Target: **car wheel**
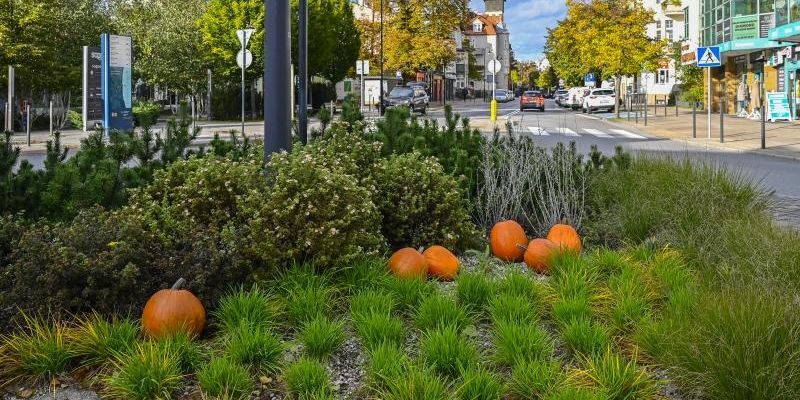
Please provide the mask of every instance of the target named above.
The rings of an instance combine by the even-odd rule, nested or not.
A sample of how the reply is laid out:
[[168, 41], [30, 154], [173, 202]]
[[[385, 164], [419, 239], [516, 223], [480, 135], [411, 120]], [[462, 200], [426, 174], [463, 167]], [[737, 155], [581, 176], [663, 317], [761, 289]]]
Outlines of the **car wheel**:
[[420, 112], [422, 115], [426, 115], [427, 111], [428, 110], [424, 107], [423, 107]]

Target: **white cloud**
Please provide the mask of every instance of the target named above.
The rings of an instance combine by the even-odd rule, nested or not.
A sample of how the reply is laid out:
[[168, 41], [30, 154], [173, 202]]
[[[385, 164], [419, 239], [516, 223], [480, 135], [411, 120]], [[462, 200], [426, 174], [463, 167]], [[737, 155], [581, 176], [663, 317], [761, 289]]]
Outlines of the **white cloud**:
[[[548, 28], [555, 26], [558, 20], [564, 17], [566, 10], [566, 6], [564, 0], [507, 0], [505, 8], [505, 20], [510, 31], [512, 47], [517, 58], [521, 60], [535, 60], [541, 58]], [[471, 0], [471, 7], [478, 12], [484, 11], [484, 4], [482, 0]]]

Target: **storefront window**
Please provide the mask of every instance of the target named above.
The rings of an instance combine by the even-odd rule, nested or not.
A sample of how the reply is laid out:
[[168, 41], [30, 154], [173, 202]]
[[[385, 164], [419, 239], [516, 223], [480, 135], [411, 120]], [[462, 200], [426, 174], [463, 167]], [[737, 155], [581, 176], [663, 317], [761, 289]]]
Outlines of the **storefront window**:
[[733, 5], [733, 15], [738, 16], [756, 14], [757, 12], [757, 0], [734, 0]]
[[766, 13], [773, 12], [774, 10], [774, 0], [761, 0], [760, 2], [760, 6], [759, 13]]
[[791, 22], [800, 20], [800, 0], [789, 0], [790, 8], [790, 18]]
[[780, 25], [785, 24], [789, 21], [788, 9], [787, 0], [775, 0], [775, 22], [776, 26]]

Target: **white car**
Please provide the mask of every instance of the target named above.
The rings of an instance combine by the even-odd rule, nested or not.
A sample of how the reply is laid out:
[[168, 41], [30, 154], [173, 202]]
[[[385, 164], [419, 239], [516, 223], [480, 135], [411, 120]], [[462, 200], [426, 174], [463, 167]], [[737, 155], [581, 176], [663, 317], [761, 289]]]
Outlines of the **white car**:
[[589, 95], [584, 97], [582, 107], [584, 113], [591, 113], [598, 110], [606, 110], [610, 112], [614, 110], [615, 106], [615, 92], [611, 89], [592, 89]]
[[570, 88], [563, 103], [564, 107], [570, 108], [576, 110], [580, 109], [583, 103], [583, 100], [586, 95], [588, 95], [590, 88], [586, 87], [574, 87]]

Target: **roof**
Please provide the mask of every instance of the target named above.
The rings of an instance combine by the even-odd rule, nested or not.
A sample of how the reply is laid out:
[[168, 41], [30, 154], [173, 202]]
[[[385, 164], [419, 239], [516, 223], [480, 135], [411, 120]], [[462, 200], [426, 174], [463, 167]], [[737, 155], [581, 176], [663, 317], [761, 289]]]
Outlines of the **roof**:
[[483, 31], [474, 31], [472, 28], [472, 24], [469, 24], [465, 32], [466, 35], [497, 35], [497, 26], [503, 22], [502, 17], [498, 16], [490, 16], [472, 13], [471, 21], [479, 20], [483, 25], [484, 28]]

